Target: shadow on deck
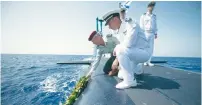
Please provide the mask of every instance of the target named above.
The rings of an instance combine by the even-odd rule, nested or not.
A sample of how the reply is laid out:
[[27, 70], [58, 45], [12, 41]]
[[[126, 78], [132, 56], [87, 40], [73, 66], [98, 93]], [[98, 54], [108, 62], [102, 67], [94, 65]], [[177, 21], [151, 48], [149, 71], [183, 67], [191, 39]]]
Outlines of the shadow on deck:
[[116, 76], [112, 77], [105, 75], [104, 74], [102, 70], [106, 60], [104, 57], [101, 61], [101, 63], [97, 69], [92, 76], [87, 88], [85, 90], [81, 96], [79, 97], [74, 105], [201, 105], [201, 74], [199, 73], [195, 73], [187, 71], [180, 70], [164, 67], [159, 66], [149, 67], [144, 67], [144, 75], [140, 76], [136, 76], [137, 82], [138, 82], [138, 86], [136, 87], [123, 90], [119, 90], [115, 88], [116, 84], [121, 81]]

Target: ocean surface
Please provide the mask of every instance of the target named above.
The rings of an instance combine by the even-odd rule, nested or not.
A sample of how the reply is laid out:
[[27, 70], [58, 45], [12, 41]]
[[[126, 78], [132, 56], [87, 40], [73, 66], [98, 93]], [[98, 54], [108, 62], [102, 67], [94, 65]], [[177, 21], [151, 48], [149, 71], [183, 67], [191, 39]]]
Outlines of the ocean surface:
[[[82, 55], [28, 55], [22, 54], [24, 55], [10, 54], [2, 54], [1, 57], [1, 104], [4, 105], [59, 105], [65, 102], [66, 99], [70, 94], [76, 83], [81, 76], [85, 74], [86, 71], [88, 71], [88, 65], [59, 65], [55, 63], [59, 62], [63, 62], [77, 60], [88, 60], [92, 56]], [[195, 72], [201, 72], [201, 58], [197, 58], [163, 57], [155, 57], [151, 60], [164, 60], [168, 63], [160, 65], [169, 67], [192, 71]]]

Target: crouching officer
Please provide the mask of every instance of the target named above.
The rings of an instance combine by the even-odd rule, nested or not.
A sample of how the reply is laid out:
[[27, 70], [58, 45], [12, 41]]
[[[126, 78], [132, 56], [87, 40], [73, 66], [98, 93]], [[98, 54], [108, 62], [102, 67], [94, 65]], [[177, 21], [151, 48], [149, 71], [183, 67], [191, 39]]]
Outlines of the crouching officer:
[[[116, 88], [121, 89], [129, 88], [137, 85], [136, 79], [134, 79], [134, 69], [136, 69], [138, 64], [146, 62], [149, 58], [151, 54], [148, 50], [149, 50], [149, 44], [147, 39], [146, 38], [144, 33], [140, 28], [138, 24], [135, 23], [133, 24], [126, 25], [126, 30], [123, 42], [120, 42], [115, 48], [113, 54], [117, 57], [119, 64], [119, 65], [121, 68], [118, 75], [121, 73], [121, 76], [118, 77], [124, 80], [123, 81], [117, 84], [116, 87]], [[103, 17], [103, 20], [107, 23], [104, 25], [108, 25], [110, 29], [115, 30], [119, 30], [123, 21], [120, 17], [120, 12], [116, 10], [106, 13]]]
[[90, 71], [88, 75], [91, 75], [93, 71], [97, 68], [100, 62], [101, 58], [103, 54], [110, 53], [111, 55], [111, 56], [108, 61], [107, 61], [103, 70], [105, 74], [113, 75], [119, 71], [115, 70], [113, 71], [111, 68], [111, 66], [115, 59], [115, 56], [112, 55], [112, 53], [116, 45], [120, 43], [119, 42], [117, 38], [113, 36], [111, 35], [113, 34], [109, 34], [104, 37], [104, 40], [101, 33], [94, 31], [90, 34], [90, 35], [88, 39], [90, 41], [94, 44], [97, 45], [96, 52], [96, 57], [93, 63], [92, 63]]

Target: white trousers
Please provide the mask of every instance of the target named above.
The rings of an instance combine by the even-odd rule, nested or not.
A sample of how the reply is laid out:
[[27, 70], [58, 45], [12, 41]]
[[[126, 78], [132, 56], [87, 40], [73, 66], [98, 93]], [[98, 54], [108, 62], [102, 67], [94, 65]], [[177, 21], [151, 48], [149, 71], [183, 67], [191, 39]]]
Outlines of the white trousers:
[[152, 33], [146, 33], [145, 31], [145, 34], [150, 46], [149, 52], [151, 55], [149, 59], [146, 63], [150, 63], [153, 53], [154, 47], [154, 43], [155, 35]]
[[119, 72], [123, 78], [123, 80], [127, 82], [128, 81], [133, 81], [134, 79], [134, 75], [135, 69], [137, 70], [139, 66], [137, 66], [141, 63], [142, 63], [146, 62], [149, 59], [150, 55], [147, 50], [136, 48], [126, 48], [124, 49], [123, 47], [119, 46], [116, 50], [116, 55], [119, 62], [119, 64], [121, 68], [120, 72]]

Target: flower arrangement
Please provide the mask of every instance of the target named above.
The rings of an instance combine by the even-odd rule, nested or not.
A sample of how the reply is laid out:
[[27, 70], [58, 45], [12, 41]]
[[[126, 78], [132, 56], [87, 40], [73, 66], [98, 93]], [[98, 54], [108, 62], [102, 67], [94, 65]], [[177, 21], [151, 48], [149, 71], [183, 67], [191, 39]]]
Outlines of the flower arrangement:
[[73, 105], [73, 104], [76, 100], [81, 94], [83, 92], [87, 85], [88, 84], [89, 76], [83, 76], [83, 78], [82, 76], [76, 85], [70, 96], [68, 98], [64, 105]]

